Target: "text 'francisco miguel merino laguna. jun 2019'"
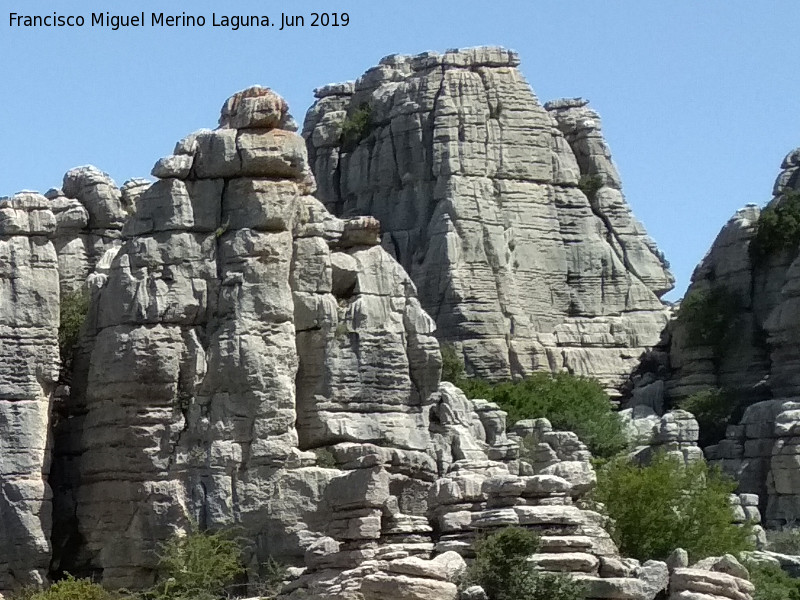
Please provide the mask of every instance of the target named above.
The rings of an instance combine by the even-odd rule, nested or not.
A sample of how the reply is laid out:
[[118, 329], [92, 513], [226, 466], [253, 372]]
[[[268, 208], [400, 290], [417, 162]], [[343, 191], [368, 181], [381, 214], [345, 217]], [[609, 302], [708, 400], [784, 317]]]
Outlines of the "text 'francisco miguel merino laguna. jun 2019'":
[[147, 14], [143, 11], [137, 14], [119, 15], [103, 12], [92, 13], [85, 15], [71, 15], [55, 13], [43, 15], [32, 15], [9, 12], [8, 27], [35, 27], [39, 28], [82, 27], [92, 27], [107, 28], [115, 31], [124, 28], [151, 27], [173, 28], [220, 27], [235, 30], [246, 27], [274, 28], [275, 32], [298, 27], [347, 27], [350, 23], [350, 15], [345, 12], [311, 12], [303, 14], [293, 14], [281, 13], [272, 17], [265, 15], [237, 15], [221, 14], [214, 12], [210, 15], [172, 14], [152, 12]]

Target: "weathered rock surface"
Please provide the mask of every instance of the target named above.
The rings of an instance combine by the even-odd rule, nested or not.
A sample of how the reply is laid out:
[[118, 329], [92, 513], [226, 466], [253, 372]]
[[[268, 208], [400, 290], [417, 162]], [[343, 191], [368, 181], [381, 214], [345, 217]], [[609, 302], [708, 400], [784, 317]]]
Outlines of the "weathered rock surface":
[[89, 275], [95, 272], [99, 266], [102, 271], [107, 269], [114, 254], [122, 242], [122, 229], [127, 218], [126, 203], [131, 203], [136, 196], [136, 189], [141, 187], [141, 182], [126, 183], [124, 194], [107, 174], [92, 166], [85, 166], [70, 170], [64, 177], [62, 188], [49, 190], [46, 196], [51, 200], [51, 208], [55, 215], [57, 225], [54, 238], [54, 242], [58, 258], [62, 293], [70, 293], [83, 287]]
[[[734, 419], [721, 442], [706, 449], [707, 458], [738, 479], [740, 492], [759, 495], [761, 512], [768, 527], [778, 527], [800, 519], [800, 461], [798, 457], [800, 412], [797, 398], [800, 349], [797, 342], [800, 325], [798, 302], [800, 298], [798, 249], [794, 247], [759, 254], [751, 249], [761, 211], [753, 204], [737, 212], [723, 228], [708, 253], [695, 270], [684, 304], [693, 302], [702, 321], [698, 323], [680, 315], [670, 323], [664, 345], [648, 357], [649, 366], [636, 382], [631, 403], [653, 406], [673, 405], [679, 400], [699, 391], [718, 388], [724, 391], [729, 402], [739, 406], [733, 411]], [[798, 189], [796, 150], [784, 160], [770, 206], [776, 206], [785, 201], [784, 192]]]
[[56, 229], [56, 220], [47, 198], [35, 193], [25, 192], [0, 200], [0, 590], [8, 590], [17, 586], [40, 584], [46, 580], [50, 557], [50, 539], [52, 523], [52, 496], [49, 484], [51, 434], [49, 419], [52, 396], [59, 374], [58, 324], [59, 320], [59, 266], [52, 239]]
[[[658, 596], [748, 599], [752, 589], [730, 560], [688, 567], [623, 559], [605, 528], [605, 519], [579, 502], [597, 482], [588, 450], [573, 433], [554, 431], [546, 419], [519, 422], [507, 433], [505, 413], [489, 401], [468, 399], [452, 384], [439, 382], [441, 359], [435, 334], [459, 344], [473, 372], [504, 377], [545, 367], [598, 376], [613, 392], [642, 352], [656, 342], [668, 314], [658, 299], [672, 284], [658, 251], [629, 213], [595, 114], [577, 99], [541, 106], [518, 73], [512, 52], [479, 49], [387, 59], [355, 84], [323, 88], [305, 124], [324, 203], [312, 197], [317, 186], [284, 99], [267, 88], [253, 87], [229, 98], [216, 129], [190, 134], [152, 168], [157, 181], [131, 180], [120, 188], [96, 167], [74, 168], [46, 198], [28, 192], [0, 201], [0, 347], [0, 593], [60, 572], [94, 576], [108, 586], [144, 587], [153, 580], [158, 543], [196, 523], [202, 528], [239, 526], [251, 582], [270, 555], [292, 566], [285, 596], [294, 600], [457, 600], [459, 580], [478, 534], [514, 523], [542, 533], [542, 548], [530, 561], [544, 571], [568, 573], [586, 583], [589, 598], [652, 600]], [[69, 371], [59, 374], [57, 333], [59, 300], [86, 286], [91, 303]], [[676, 411], [635, 425], [655, 444], [695, 459], [696, 422]], [[341, 124], [363, 101], [372, 106], [372, 128], [363, 139], [340, 146]], [[788, 441], [794, 433], [793, 405], [783, 403], [757, 437]], [[757, 501], [744, 493], [732, 500], [743, 519], [757, 517]], [[595, 175], [596, 190], [578, 188], [581, 175]], [[790, 461], [770, 468], [792, 482]]]
[[[628, 419], [628, 427], [633, 430], [631, 437], [638, 436], [637, 445], [632, 454], [636, 461], [645, 464], [649, 463], [657, 453], [663, 453], [687, 463], [703, 460], [703, 450], [697, 445], [699, 433], [699, 426], [693, 415], [687, 411], [679, 409], [672, 410], [659, 418], [654, 416], [648, 407], [635, 407], [622, 412]], [[646, 408], [648, 413], [642, 414], [642, 408]]]
[[373, 215], [381, 222], [382, 245], [398, 260], [418, 286], [422, 307], [435, 318], [439, 339], [455, 344], [464, 354], [469, 372], [495, 379], [550, 369], [595, 376], [615, 395], [645, 349], [656, 344], [668, 317], [659, 297], [672, 287], [673, 279], [655, 245], [631, 213], [623, 197], [618, 174], [600, 132], [600, 118], [581, 100], [556, 101], [542, 107], [518, 70], [517, 54], [497, 48], [479, 48], [443, 53], [387, 57], [353, 83], [318, 88], [317, 101], [306, 116], [304, 128], [311, 164], [319, 185], [318, 196], [333, 214], [345, 217]]
[[[385, 482], [409, 493], [396, 492], [404, 508], [411, 508], [437, 470], [429, 456], [428, 409], [438, 383], [440, 360], [431, 319], [422, 311], [408, 276], [370, 237], [370, 222], [336, 220], [310, 194], [315, 186], [306, 163], [303, 140], [291, 131], [284, 101], [268, 89], [253, 88], [233, 97], [224, 107], [220, 129], [190, 135], [153, 172], [163, 178], [146, 188], [135, 182], [118, 191], [94, 169], [82, 169], [65, 177], [64, 194], [79, 197], [89, 222], [126, 236], [102, 277], [92, 277], [92, 303], [73, 374], [69, 424], [59, 438], [61, 488], [56, 497], [57, 513], [65, 519], [59, 526], [55, 564], [60, 571], [101, 573], [106, 585], [140, 587], [152, 579], [156, 544], [193, 521], [204, 527], [240, 525], [250, 543], [245, 553], [254, 571], [270, 554], [301, 562], [307, 547], [330, 525], [340, 539], [367, 534], [381, 523], [381, 501], [362, 515], [343, 514], [331, 521], [324, 508], [327, 487], [341, 472], [316, 466], [317, 456], [308, 449], [355, 442], [384, 450], [365, 456], [389, 463]], [[125, 222], [121, 201], [124, 195], [134, 204], [133, 214]]]

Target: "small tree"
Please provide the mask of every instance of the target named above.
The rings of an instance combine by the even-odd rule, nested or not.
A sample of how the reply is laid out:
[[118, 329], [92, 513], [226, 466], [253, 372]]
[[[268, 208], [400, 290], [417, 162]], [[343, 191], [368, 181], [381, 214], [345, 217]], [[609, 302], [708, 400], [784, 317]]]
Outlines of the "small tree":
[[736, 526], [729, 496], [737, 485], [715, 469], [709, 469], [704, 461], [697, 461], [687, 466], [681, 461], [662, 453], [655, 456], [650, 466], [637, 465], [627, 458], [620, 458], [609, 462], [598, 473], [598, 485], [595, 491], [595, 499], [602, 503], [613, 521], [612, 534], [622, 553], [640, 560], [665, 560], [676, 547], [685, 548], [693, 561], [711, 556], [751, 549], [748, 539], [751, 533], [751, 526]]
[[699, 446], [704, 447], [717, 443], [725, 437], [727, 427], [733, 420], [734, 415], [741, 412], [739, 404], [732, 396], [717, 388], [712, 388], [694, 394], [680, 401], [678, 407], [692, 413], [698, 422], [700, 430], [699, 435]]
[[442, 360], [442, 369], [441, 380], [453, 383], [458, 385], [464, 377], [465, 364], [461, 354], [451, 343], [441, 343], [440, 349]]
[[160, 580], [149, 594], [159, 600], [196, 599], [215, 599], [223, 597], [225, 588], [244, 572], [241, 560], [241, 550], [237, 541], [228, 532], [193, 531], [186, 535], [172, 537], [162, 547], [159, 559], [159, 570]]
[[78, 342], [81, 329], [88, 313], [89, 303], [88, 295], [81, 289], [62, 295], [60, 305], [60, 321], [58, 335], [59, 346], [62, 363], [66, 363], [71, 359], [74, 347]]
[[366, 138], [372, 130], [373, 126], [371, 105], [364, 103], [357, 108], [349, 113], [342, 124], [342, 131], [341, 135], [342, 151], [347, 152], [352, 151], [357, 146], [359, 142]]
[[718, 357], [722, 354], [736, 331], [736, 324], [737, 314], [741, 305], [741, 300], [735, 295], [724, 288], [718, 287], [710, 289], [694, 289], [684, 298], [680, 305], [677, 316], [677, 322], [685, 327], [687, 335], [687, 342], [693, 346], [710, 346]]
[[518, 527], [508, 527], [480, 539], [475, 544], [476, 558], [470, 566], [465, 577], [465, 585], [480, 585], [487, 594], [490, 600], [582, 600], [584, 596], [583, 586], [566, 575], [541, 574], [534, 570], [527, 559], [539, 550], [539, 537], [531, 531]]
[[755, 226], [754, 234], [749, 247], [751, 259], [757, 263], [767, 259], [771, 256], [785, 250], [796, 250], [800, 241], [800, 190], [791, 190], [783, 193], [779, 199], [763, 209]]

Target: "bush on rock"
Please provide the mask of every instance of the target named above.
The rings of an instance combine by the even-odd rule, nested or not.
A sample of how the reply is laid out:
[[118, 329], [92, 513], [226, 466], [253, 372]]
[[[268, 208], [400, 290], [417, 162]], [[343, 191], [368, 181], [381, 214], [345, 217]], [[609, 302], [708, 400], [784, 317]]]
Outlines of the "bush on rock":
[[537, 373], [530, 377], [516, 382], [508, 382], [492, 385], [482, 380], [462, 380], [458, 384], [469, 398], [482, 398], [498, 404], [508, 415], [509, 422], [513, 423], [520, 420], [544, 417], [549, 420], [555, 429], [573, 431], [584, 442], [595, 456], [608, 458], [615, 455], [627, 447], [627, 441], [621, 419], [613, 409], [608, 396], [597, 381], [561, 372], [555, 375], [547, 373]]
[[598, 485], [593, 498], [603, 504], [608, 515], [613, 521], [612, 534], [622, 554], [641, 560], [665, 560], [675, 548], [686, 548], [692, 561], [728, 553], [734, 554], [750, 548], [751, 526], [736, 526], [729, 495], [737, 485], [715, 469], [710, 469], [703, 460], [686, 466], [682, 461], [662, 453], [655, 456], [650, 465], [641, 466], [624, 457], [609, 462], [598, 473]]
[[159, 582], [147, 595], [156, 600], [212, 600], [224, 597], [226, 589], [239, 576], [244, 573], [241, 558], [241, 550], [237, 541], [226, 531], [193, 531], [186, 535], [173, 537], [162, 546], [159, 563]]
[[470, 567], [465, 578], [466, 585], [481, 585], [490, 600], [582, 600], [584, 596], [584, 588], [579, 582], [572, 580], [571, 576], [539, 573], [528, 563], [528, 558], [539, 549], [539, 538], [531, 531], [518, 527], [508, 527], [480, 539], [475, 544], [476, 558]]

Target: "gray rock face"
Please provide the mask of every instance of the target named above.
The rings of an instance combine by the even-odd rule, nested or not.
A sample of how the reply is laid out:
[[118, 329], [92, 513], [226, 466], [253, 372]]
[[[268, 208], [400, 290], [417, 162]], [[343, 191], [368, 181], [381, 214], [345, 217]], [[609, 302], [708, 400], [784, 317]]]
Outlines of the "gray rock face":
[[[435, 464], [427, 457], [429, 397], [436, 391], [441, 361], [431, 319], [422, 311], [409, 277], [378, 245], [369, 222], [336, 220], [311, 195], [315, 184], [307, 166], [303, 140], [292, 132], [285, 102], [268, 89], [254, 88], [233, 96], [223, 108], [222, 129], [193, 134], [177, 144], [174, 155], [159, 162], [153, 172], [163, 178], [146, 188], [136, 181], [119, 191], [89, 168], [66, 176], [64, 193], [79, 197], [91, 225], [125, 233], [126, 240], [109, 258], [107, 271], [92, 279], [92, 304], [73, 375], [70, 425], [60, 438], [63, 487], [56, 497], [59, 528], [55, 566], [76, 573], [101, 570], [104, 584], [139, 588], [152, 579], [156, 545], [193, 520], [203, 527], [239, 525], [250, 542], [245, 553], [254, 570], [270, 555], [297, 562], [328, 525], [325, 490], [340, 471], [316, 466], [317, 456], [310, 449], [356, 442], [384, 449], [383, 454], [363, 452], [390, 464], [385, 476], [406, 509], [415, 507], [416, 487], [435, 477]], [[340, 539], [372, 527], [378, 505], [369, 515], [342, 516], [331, 523]], [[123, 227], [122, 198], [135, 207]]]
[[317, 101], [305, 117], [304, 132], [322, 203], [338, 216], [372, 215], [381, 222], [382, 244], [409, 273], [418, 288], [421, 305], [436, 321], [439, 339], [453, 343], [463, 352], [469, 372], [496, 380], [544, 369], [570, 371], [599, 378], [614, 395], [645, 349], [656, 344], [668, 317], [659, 298], [674, 282], [655, 246], [627, 206], [596, 115], [583, 101], [558, 101], [542, 107], [517, 68], [519, 61], [515, 53], [495, 48], [480, 48], [437, 54], [387, 57], [355, 82], [317, 89]]
[[639, 462], [645, 464], [649, 463], [657, 453], [664, 453], [685, 463], [703, 460], [703, 452], [697, 444], [699, 432], [698, 423], [692, 414], [684, 410], [676, 409], [665, 414], [653, 422], [651, 417], [635, 418], [635, 409], [626, 409], [633, 413], [634, 417], [629, 423], [629, 427], [644, 429], [642, 421], [647, 424], [653, 424], [649, 432], [642, 431], [637, 446], [631, 456]]
[[[647, 396], [641, 389], [664, 390], [656, 403], [666, 401], [670, 403], [705, 389], [720, 388], [727, 392], [732, 402], [740, 403], [744, 412], [739, 423], [729, 426], [724, 440], [706, 449], [706, 456], [738, 479], [741, 492], [759, 495], [761, 512], [768, 528], [795, 522], [800, 516], [800, 480], [796, 476], [800, 463], [797, 458], [799, 412], [797, 399], [800, 347], [797, 342], [800, 325], [798, 314], [800, 261], [797, 248], [786, 248], [759, 255], [750, 249], [761, 211], [753, 204], [738, 211], [723, 228], [709, 251], [695, 271], [683, 306], [693, 302], [707, 306], [700, 319], [721, 323], [721, 327], [703, 330], [703, 325], [679, 316], [669, 326], [668, 364], [661, 381], [643, 378], [638, 397]], [[785, 158], [770, 206], [778, 206], [784, 201], [783, 192], [798, 189], [796, 151]], [[666, 362], [657, 358], [653, 363]]]
[[52, 523], [52, 495], [48, 481], [51, 442], [50, 419], [51, 396], [55, 388], [59, 373], [58, 325], [59, 321], [59, 278], [58, 263], [52, 239], [56, 229], [56, 220], [47, 197], [24, 192], [0, 201], [0, 591], [23, 585], [40, 584], [45, 581], [50, 558], [50, 538]]
[[126, 185], [124, 194], [107, 174], [92, 166], [85, 166], [70, 170], [64, 177], [62, 189], [53, 189], [47, 193], [57, 224], [54, 239], [57, 254], [62, 293], [69, 293], [82, 288], [90, 274], [94, 273], [98, 266], [107, 270], [111, 258], [122, 242], [122, 229], [127, 217], [125, 202], [132, 202], [131, 194], [138, 184]]

